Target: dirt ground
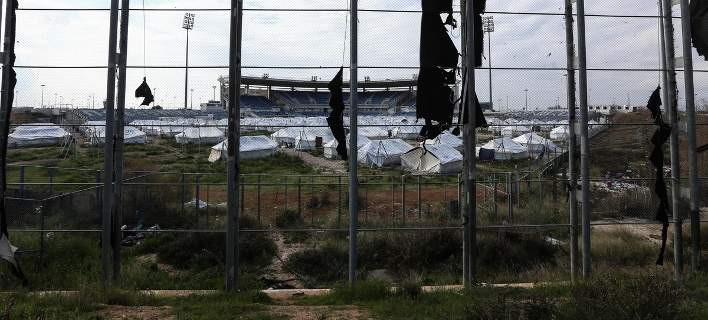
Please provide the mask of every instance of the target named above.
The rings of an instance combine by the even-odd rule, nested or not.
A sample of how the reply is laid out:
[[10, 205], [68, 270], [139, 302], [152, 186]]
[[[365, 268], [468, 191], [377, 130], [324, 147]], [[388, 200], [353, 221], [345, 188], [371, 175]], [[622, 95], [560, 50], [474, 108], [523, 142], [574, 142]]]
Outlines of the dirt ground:
[[357, 307], [353, 306], [340, 306], [336, 307], [318, 306], [293, 306], [290, 305], [286, 306], [270, 306], [268, 313], [275, 316], [282, 316], [287, 317], [292, 320], [310, 320], [315, 319], [319, 320], [332, 319], [361, 320], [366, 319], [373, 319], [368, 312]]
[[175, 319], [171, 307], [166, 306], [156, 307], [140, 306], [136, 307], [114, 306], [108, 306], [98, 311], [98, 316], [104, 319], [141, 320], [171, 320]]

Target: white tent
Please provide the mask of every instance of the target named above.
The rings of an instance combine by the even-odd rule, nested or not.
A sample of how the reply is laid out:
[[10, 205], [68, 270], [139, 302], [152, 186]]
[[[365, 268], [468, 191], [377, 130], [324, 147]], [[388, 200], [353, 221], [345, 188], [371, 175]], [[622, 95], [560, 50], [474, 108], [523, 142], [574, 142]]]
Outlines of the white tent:
[[358, 134], [366, 137], [373, 140], [377, 140], [388, 139], [389, 137], [389, 131], [385, 129], [387, 128], [381, 127], [364, 126], [358, 128]]
[[46, 146], [59, 145], [61, 144], [71, 135], [59, 126], [49, 123], [36, 123], [18, 126], [8, 137], [8, 147], [15, 147]]
[[569, 136], [568, 127], [569, 126], [559, 126], [551, 130], [550, 135], [549, 135], [552, 140], [560, 141], [561, 140], [567, 140]]
[[[267, 136], [240, 136], [240, 142], [239, 157], [244, 160], [253, 159], [257, 159], [267, 157], [273, 155], [278, 147], [277, 143]], [[228, 141], [225, 140], [211, 148], [211, 152], [208, 160], [211, 162], [215, 162], [221, 159], [227, 159]]]
[[528, 157], [528, 152], [527, 148], [526, 148], [507, 137], [506, 137], [493, 140], [482, 146], [482, 148], [487, 149], [493, 149], [495, 152], [495, 160], [503, 160], [522, 159]]
[[321, 139], [321, 147], [335, 139], [330, 129], [326, 127], [315, 127], [313, 128], [305, 128], [301, 130], [295, 138], [294, 146], [296, 150], [313, 150], [317, 148], [318, 139]]
[[225, 137], [223, 132], [219, 129], [214, 127], [193, 127], [185, 129], [182, 133], [175, 135], [176, 142], [179, 144], [198, 144], [202, 143], [207, 144], [214, 144], [224, 140]]
[[512, 136], [527, 133], [532, 131], [531, 129], [525, 126], [519, 126], [521, 125], [517, 126], [507, 126], [502, 128], [501, 131], [502, 136], [511, 138]]
[[271, 136], [274, 141], [280, 145], [294, 145], [296, 137], [298, 137], [300, 132], [304, 129], [301, 128], [287, 127], [279, 130], [272, 134]]
[[541, 152], [552, 153], [560, 152], [562, 150], [551, 141], [535, 133], [528, 133], [513, 139], [513, 141], [519, 144], [528, 149], [529, 153], [534, 154], [540, 154]]
[[[332, 159], [340, 158], [336, 149], [338, 146], [337, 140], [333, 140], [328, 143], [324, 145], [324, 154], [325, 158]], [[357, 151], [363, 147], [368, 144], [371, 140], [364, 136], [358, 134], [357, 143]], [[349, 141], [350, 135], [347, 135], [346, 142], [347, 140], [347, 149], [349, 146]]]
[[[134, 127], [130, 126], [126, 126], [124, 129], [124, 144], [147, 144], [147, 137], [146, 133]], [[88, 129], [83, 130], [90, 144], [101, 144], [105, 143], [105, 126], [81, 126]]]
[[444, 132], [434, 139], [430, 140], [427, 140], [424, 142], [426, 146], [435, 145], [445, 145], [453, 148], [461, 152], [464, 150], [464, 144], [462, 139], [448, 132]]
[[409, 151], [413, 147], [400, 139], [391, 139], [387, 140], [374, 140], [370, 142], [363, 147], [359, 149], [358, 156], [358, 161], [366, 165], [380, 167], [400, 164], [400, 156]]
[[392, 136], [393, 138], [404, 139], [415, 139], [419, 137], [419, 134], [422, 128], [421, 126], [397, 126], [399, 127], [395, 127], [392, 131]]
[[463, 156], [460, 152], [448, 145], [441, 144], [439, 145], [426, 145], [426, 148], [421, 147], [415, 148], [406, 153], [401, 156], [401, 164], [404, 169], [418, 173], [439, 173], [443, 174], [452, 173], [457, 173], [462, 171], [463, 160]]

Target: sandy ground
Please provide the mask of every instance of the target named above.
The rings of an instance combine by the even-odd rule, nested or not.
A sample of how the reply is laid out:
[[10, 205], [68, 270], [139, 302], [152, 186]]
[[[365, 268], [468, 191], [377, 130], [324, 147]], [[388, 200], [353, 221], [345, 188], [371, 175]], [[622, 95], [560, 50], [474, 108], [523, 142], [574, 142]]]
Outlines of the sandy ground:
[[319, 168], [336, 172], [343, 173], [347, 172], [346, 161], [341, 161], [329, 160], [322, 157], [316, 157], [308, 153], [299, 151], [292, 149], [280, 149], [279, 151], [288, 155], [295, 156], [299, 158], [309, 165]]

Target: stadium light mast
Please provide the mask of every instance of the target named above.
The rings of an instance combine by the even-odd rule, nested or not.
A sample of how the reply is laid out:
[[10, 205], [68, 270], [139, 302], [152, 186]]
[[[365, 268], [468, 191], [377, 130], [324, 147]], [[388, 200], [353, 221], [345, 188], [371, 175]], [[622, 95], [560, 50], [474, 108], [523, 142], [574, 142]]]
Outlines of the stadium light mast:
[[489, 99], [490, 107], [493, 111], [493, 96], [492, 73], [491, 50], [491, 33], [495, 31], [494, 20], [494, 16], [485, 16], [487, 17], [482, 17], [482, 21], [483, 31], [487, 33], [488, 45], [488, 49], [489, 83]]
[[45, 84], [41, 84], [41, 103], [40, 108], [43, 108], [44, 106], [44, 92]]
[[185, 77], [184, 100], [184, 109], [188, 109], [188, 83], [189, 49], [189, 31], [193, 29], [194, 25], [195, 18], [195, 14], [189, 13], [185, 13], [183, 20], [182, 28], [186, 30], [186, 47], [185, 70]]
[[216, 101], [215, 97], [216, 87], [218, 87], [214, 85], [213, 87], [212, 85], [213, 91], [213, 97], [212, 101]]

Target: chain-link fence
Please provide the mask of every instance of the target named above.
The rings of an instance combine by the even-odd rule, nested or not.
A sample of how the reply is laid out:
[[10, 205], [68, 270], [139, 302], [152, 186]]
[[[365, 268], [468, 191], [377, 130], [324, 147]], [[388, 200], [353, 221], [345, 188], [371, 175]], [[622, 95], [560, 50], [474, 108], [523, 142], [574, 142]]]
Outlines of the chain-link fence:
[[[371, 1], [359, 3], [359, 142], [357, 158], [359, 163], [358, 197], [350, 197], [348, 165], [337, 157], [336, 144], [326, 122], [329, 94], [325, 86], [340, 66], [349, 67], [350, 42], [348, 1], [244, 2], [241, 105], [240, 247], [242, 282], [259, 287], [324, 287], [347, 279], [349, 199], [358, 201], [358, 274], [365, 278], [399, 281], [413, 277], [427, 284], [459, 284], [462, 277], [464, 211], [464, 139], [449, 132], [430, 142], [419, 139], [421, 125], [415, 117], [420, 15], [419, 1]], [[131, 2], [127, 55], [126, 144], [120, 210], [122, 217], [121, 257], [122, 285], [139, 288], [215, 289], [223, 286], [228, 208], [226, 157], [228, 83], [229, 1], [179, 1], [169, 4]], [[18, 13], [17, 69], [19, 83], [12, 127], [52, 128], [56, 132], [41, 146], [31, 144], [32, 137], [18, 135], [7, 159], [11, 194], [7, 201], [12, 240], [21, 247], [20, 259], [39, 288], [70, 289], [101, 277], [100, 251], [104, 196], [105, 90], [109, 0], [87, 5], [58, 1], [23, 4]], [[570, 279], [570, 198], [571, 188], [568, 173], [569, 144], [566, 38], [564, 0], [547, 2], [512, 3], [489, 1], [485, 17], [494, 16], [494, 32], [486, 29], [483, 67], [476, 73], [477, 96], [488, 108], [489, 127], [477, 130], [476, 247], [478, 282], [520, 282]], [[593, 265], [601, 272], [649, 266], [658, 252], [660, 225], [654, 221], [657, 204], [654, 172], [648, 160], [654, 128], [643, 105], [661, 79], [658, 6], [625, 0], [613, 3], [586, 1], [590, 155], [590, 197]], [[696, 105], [698, 145], [706, 144], [708, 117], [704, 114], [708, 64], [694, 55]], [[133, 107], [143, 101], [130, 95], [144, 76], [152, 88], [156, 101], [148, 107]], [[685, 133], [681, 130], [681, 194], [688, 185]], [[185, 12], [196, 13], [195, 29], [186, 31], [179, 26]], [[462, 46], [460, 28], [448, 31], [458, 48]], [[706, 178], [701, 178], [701, 206], [706, 207]], [[682, 88], [679, 94], [681, 120], [686, 117]], [[13, 283], [0, 268], [3, 288]], [[688, 201], [681, 200], [682, 211], [688, 219]], [[681, 31], [676, 30], [676, 49], [682, 45]], [[699, 155], [699, 168], [705, 168], [705, 152]], [[683, 76], [678, 67], [678, 87], [683, 88]], [[59, 281], [47, 280], [58, 274], [68, 275]], [[674, 26], [682, 22], [675, 9]]]

